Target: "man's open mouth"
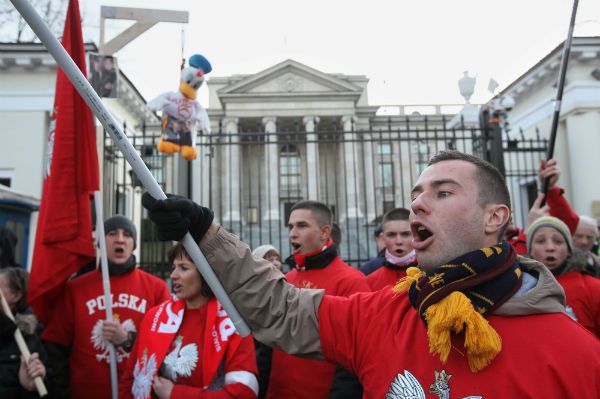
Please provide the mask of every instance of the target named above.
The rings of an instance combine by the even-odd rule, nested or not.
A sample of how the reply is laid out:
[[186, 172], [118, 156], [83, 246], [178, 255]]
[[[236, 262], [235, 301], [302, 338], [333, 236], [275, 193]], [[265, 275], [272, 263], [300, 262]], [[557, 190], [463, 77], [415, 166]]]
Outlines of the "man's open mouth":
[[115, 248], [115, 253], [119, 254], [123, 254], [125, 252], [124, 248], [120, 247]]
[[412, 222], [411, 225], [411, 229], [413, 236], [412, 245], [415, 250], [420, 250], [425, 248], [432, 242], [433, 238], [433, 233], [424, 225], [418, 222]]
[[298, 253], [300, 251], [301, 245], [298, 243], [296, 243], [292, 242], [291, 244], [293, 253]]
[[419, 237], [419, 240], [424, 241], [433, 235], [433, 233], [426, 228], [426, 227], [422, 225], [418, 225], [414, 233]]

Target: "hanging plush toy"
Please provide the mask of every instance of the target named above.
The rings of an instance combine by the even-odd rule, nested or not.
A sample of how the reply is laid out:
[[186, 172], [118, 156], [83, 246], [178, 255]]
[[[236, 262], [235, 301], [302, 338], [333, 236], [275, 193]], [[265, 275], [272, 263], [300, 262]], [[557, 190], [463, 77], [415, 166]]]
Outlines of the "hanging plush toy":
[[210, 134], [210, 124], [207, 113], [196, 99], [197, 91], [205, 80], [204, 76], [212, 70], [211, 64], [204, 56], [197, 54], [189, 58], [189, 66], [181, 70], [181, 81], [178, 91], [163, 93], [148, 103], [148, 108], [154, 111], [162, 110], [162, 131], [157, 148], [161, 152], [169, 154], [179, 152], [185, 158], [193, 161], [196, 157], [195, 141], [197, 128], [206, 134]]

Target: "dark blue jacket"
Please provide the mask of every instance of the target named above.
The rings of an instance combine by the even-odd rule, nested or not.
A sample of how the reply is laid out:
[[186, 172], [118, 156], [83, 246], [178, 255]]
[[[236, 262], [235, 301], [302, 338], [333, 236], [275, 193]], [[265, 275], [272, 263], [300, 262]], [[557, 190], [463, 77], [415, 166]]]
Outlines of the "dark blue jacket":
[[372, 273], [381, 267], [385, 262], [385, 253], [386, 249], [384, 248], [383, 250], [379, 252], [377, 256], [373, 259], [367, 262], [360, 266], [360, 271], [364, 273], [366, 275], [370, 275], [368, 274]]

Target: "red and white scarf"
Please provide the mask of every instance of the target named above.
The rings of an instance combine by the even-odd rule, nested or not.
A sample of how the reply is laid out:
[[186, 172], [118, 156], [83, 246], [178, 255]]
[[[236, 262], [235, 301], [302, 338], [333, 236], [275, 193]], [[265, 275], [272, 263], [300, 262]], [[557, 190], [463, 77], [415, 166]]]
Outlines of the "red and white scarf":
[[[152, 382], [158, 371], [183, 321], [185, 310], [185, 300], [169, 300], [152, 309], [143, 320], [139, 330], [137, 358], [134, 370], [134, 381], [132, 387], [132, 394], [135, 399], [147, 399], [151, 397], [151, 390]], [[208, 303], [204, 333], [204, 344], [201, 363], [203, 379], [202, 386], [207, 388], [214, 378], [227, 350], [236, 351], [241, 342], [241, 337], [237, 332], [232, 322], [214, 296]]]
[[400, 266], [402, 267], [407, 266], [411, 264], [416, 263], [416, 253], [414, 249], [405, 255], [400, 257], [395, 256], [386, 249], [385, 253], [385, 257], [386, 261], [394, 265]]

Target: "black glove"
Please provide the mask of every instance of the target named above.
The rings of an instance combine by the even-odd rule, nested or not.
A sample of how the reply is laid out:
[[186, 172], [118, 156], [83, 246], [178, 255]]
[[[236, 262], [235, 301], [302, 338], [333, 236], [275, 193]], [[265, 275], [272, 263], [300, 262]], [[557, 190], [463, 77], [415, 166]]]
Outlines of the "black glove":
[[162, 241], [167, 241], [171, 240], [180, 241], [189, 230], [196, 243], [200, 241], [212, 223], [214, 218], [214, 214], [212, 210], [198, 205], [191, 200], [184, 197], [169, 194], [167, 199], [163, 200], [156, 200], [147, 192], [142, 195], [142, 204], [148, 211], [149, 218], [155, 223], [158, 237]]

